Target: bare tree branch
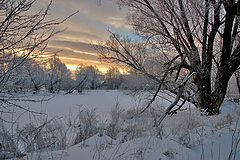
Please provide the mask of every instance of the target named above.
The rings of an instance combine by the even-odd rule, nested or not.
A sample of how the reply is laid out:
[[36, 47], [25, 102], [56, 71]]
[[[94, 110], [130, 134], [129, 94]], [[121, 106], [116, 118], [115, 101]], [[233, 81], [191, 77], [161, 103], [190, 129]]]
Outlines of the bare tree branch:
[[[196, 74], [196, 72], [189, 72], [185, 77], [181, 84], [178, 88], [179, 88], [177, 95], [174, 101], [165, 111], [163, 115], [159, 118], [158, 122], [158, 126], [160, 126], [161, 123], [164, 119], [169, 113], [176, 104], [177, 104], [181, 97], [183, 93], [185, 85], [189, 79], [190, 79], [193, 74]], [[185, 103], [184, 101], [183, 105]]]

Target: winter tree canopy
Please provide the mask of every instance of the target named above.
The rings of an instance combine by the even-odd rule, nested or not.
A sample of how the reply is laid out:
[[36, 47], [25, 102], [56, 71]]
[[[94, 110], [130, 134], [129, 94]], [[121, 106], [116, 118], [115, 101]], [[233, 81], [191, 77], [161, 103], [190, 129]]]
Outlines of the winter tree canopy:
[[[231, 77], [238, 68], [240, 63], [239, 19], [240, 11], [240, 1], [236, 0], [197, 0], [193, 1], [179, 0], [118, 0], [119, 5], [127, 7], [129, 11], [128, 18], [128, 22], [133, 28], [135, 32], [142, 39], [139, 41], [133, 41], [129, 38], [125, 38], [112, 33], [110, 40], [106, 42], [105, 47], [99, 48], [99, 52], [105, 60], [113, 62], [120, 62], [125, 64], [146, 75], [160, 84], [163, 74], [159, 76], [144, 67], [146, 59], [151, 58], [161, 63], [160, 67], [164, 73], [174, 73], [175, 81], [188, 72], [193, 72], [197, 73], [193, 77], [193, 86], [181, 97], [195, 104], [199, 108], [205, 110], [207, 114], [218, 114], [227, 90], [228, 83]], [[190, 97], [188, 93], [194, 93]], [[167, 89], [174, 91], [170, 88]]]

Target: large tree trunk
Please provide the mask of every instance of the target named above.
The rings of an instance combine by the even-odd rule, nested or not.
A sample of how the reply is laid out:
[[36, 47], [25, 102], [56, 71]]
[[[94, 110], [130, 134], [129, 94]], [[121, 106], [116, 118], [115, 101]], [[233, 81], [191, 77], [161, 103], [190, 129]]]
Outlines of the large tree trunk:
[[194, 78], [194, 82], [197, 87], [197, 92], [196, 99], [197, 97], [196, 107], [202, 109], [206, 112], [208, 113], [212, 113], [212, 104], [211, 87], [211, 82], [210, 77], [209, 75], [201, 74], [196, 74], [198, 75]]
[[220, 108], [223, 101], [225, 97], [226, 91], [227, 90], [225, 86], [224, 86], [220, 88], [215, 92], [213, 93], [209, 96], [209, 94], [203, 90], [199, 91], [197, 96], [197, 100], [198, 102], [196, 104], [197, 107], [203, 109], [206, 114], [208, 115], [212, 115], [219, 114], [220, 112]]
[[202, 75], [196, 77], [196, 79], [194, 79], [194, 83], [195, 83], [198, 89], [197, 96], [197, 101], [196, 106], [199, 108], [203, 109], [206, 113], [208, 115], [212, 115], [219, 114], [221, 105], [225, 97], [229, 80], [230, 80], [231, 74], [232, 73], [223, 72], [225, 73], [220, 74], [220, 76], [216, 77], [216, 82], [214, 88], [214, 92], [211, 86], [210, 76]]
[[219, 112], [219, 110], [224, 99], [227, 91], [228, 83], [232, 75], [232, 73], [226, 71], [221, 73], [219, 77], [217, 77], [215, 85], [215, 89], [212, 94], [212, 102], [213, 106], [213, 110], [217, 115]]
[[217, 96], [213, 95], [213, 100], [212, 104], [213, 102], [212, 110], [212, 114], [219, 114], [220, 112], [220, 108], [223, 101], [225, 97], [226, 93], [226, 89], [227, 90], [224, 86], [224, 88], [219, 89], [218, 94]]

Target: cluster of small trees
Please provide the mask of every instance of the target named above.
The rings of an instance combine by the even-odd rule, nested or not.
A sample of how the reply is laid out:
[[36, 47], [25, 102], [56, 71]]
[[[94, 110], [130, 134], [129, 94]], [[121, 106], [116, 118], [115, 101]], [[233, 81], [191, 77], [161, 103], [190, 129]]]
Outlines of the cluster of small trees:
[[95, 89], [99, 88], [110, 89], [117, 89], [122, 87], [128, 88], [124, 82], [124, 78], [127, 77], [122, 75], [117, 68], [110, 68], [104, 77], [97, 68], [93, 66], [89, 66], [79, 65], [74, 75], [67, 69], [66, 65], [62, 63], [56, 54], [47, 59], [41, 59], [37, 60], [34, 58], [40, 58], [46, 47], [49, 39], [63, 30], [55, 28], [60, 24], [66, 21], [71, 15], [62, 20], [58, 19], [52, 19], [48, 17], [52, 2], [46, 3], [46, 7], [42, 8], [35, 12], [31, 9], [36, 6], [36, 0], [9, 0], [0, 2], [0, 56], [0, 92], [19, 92], [32, 90], [36, 92], [45, 87], [50, 92], [55, 92], [60, 90], [64, 90], [70, 93], [76, 90], [81, 91], [84, 89]]
[[[2, 86], [1, 91], [4, 92], [19, 92], [32, 91], [35, 93], [42, 89], [47, 91], [53, 93], [57, 92], [61, 90], [67, 93], [71, 93], [76, 90], [79, 92], [81, 92], [86, 89], [141, 89], [145, 86], [146, 80], [143, 76], [133, 71], [128, 74], [122, 74], [117, 67], [111, 67], [107, 70], [106, 74], [102, 74], [96, 66], [79, 64], [76, 70], [73, 74], [60, 59], [56, 54], [55, 54], [46, 59], [42, 59], [38, 60], [31, 58], [26, 58], [24, 63], [21, 64], [17, 67], [11, 70], [11, 74], [9, 74], [8, 81]], [[6, 68], [10, 66], [4, 66]]]
[[33, 88], [36, 92], [43, 86], [52, 90], [57, 86], [56, 88], [61, 88], [68, 80], [63, 78], [70, 76], [70, 74], [65, 65], [61, 63], [59, 59], [55, 56], [51, 57], [47, 63], [48, 67], [44, 68], [39, 65], [39, 62], [34, 60], [33, 58], [39, 58], [41, 54], [43, 54], [49, 39], [55, 35], [63, 31], [65, 29], [57, 29], [56, 27], [67, 20], [71, 15], [63, 19], [52, 19], [48, 17], [50, 8], [52, 4], [52, 0], [48, 2], [44, 2], [46, 7], [41, 8], [38, 10], [32, 10], [32, 8], [36, 7], [36, 0], [4, 0], [0, 2], [0, 66], [0, 92], [17, 92], [25, 89], [29, 89]]
[[88, 66], [81, 64], [79, 64], [78, 67], [75, 72], [76, 83], [76, 87], [78, 91], [79, 92], [80, 92], [84, 89], [98, 89], [101, 84], [102, 79], [102, 75], [101, 73], [96, 66]]
[[[25, 91], [32, 90], [35, 92], [39, 91], [43, 86], [51, 92], [56, 92], [54, 91], [59, 90], [66, 89], [69, 84], [71, 84], [72, 79], [71, 78], [71, 72], [67, 69], [66, 65], [61, 62], [59, 58], [55, 55], [54, 55], [45, 61], [41, 62], [40, 62], [31, 58], [26, 58], [24, 63], [21, 64], [17, 67], [11, 70], [11, 74], [10, 72], [8, 76], [8, 81], [5, 82], [5, 85], [2, 85], [1, 91], [4, 92], [20, 92]], [[45, 67], [43, 67], [43, 63]], [[9, 66], [5, 66], [6, 68]]]

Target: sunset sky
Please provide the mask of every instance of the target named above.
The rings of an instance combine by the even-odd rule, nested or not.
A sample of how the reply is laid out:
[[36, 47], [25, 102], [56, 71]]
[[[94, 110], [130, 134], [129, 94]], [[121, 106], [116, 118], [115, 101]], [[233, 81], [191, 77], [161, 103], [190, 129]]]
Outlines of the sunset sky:
[[[120, 9], [115, 0], [101, 0], [101, 5], [98, 0], [54, 0], [50, 13], [51, 13], [51, 17], [56, 18], [56, 17], [63, 18], [77, 11], [80, 11], [66, 22], [59, 27], [68, 29], [64, 32], [57, 35], [57, 36], [50, 40], [48, 47], [53, 48], [51, 49], [62, 50], [58, 54], [63, 62], [66, 64], [69, 69], [74, 70], [78, 64], [82, 63], [88, 65], [96, 65], [103, 71], [107, 69], [108, 65], [103, 63], [99, 62], [97, 53], [91, 46], [91, 44], [97, 44], [101, 41], [107, 40], [109, 36], [108, 29], [115, 32], [125, 35], [131, 35], [132, 33], [131, 29], [126, 23], [125, 17], [127, 12], [126, 9]], [[40, 0], [43, 2], [49, 2], [49, 0]]]

